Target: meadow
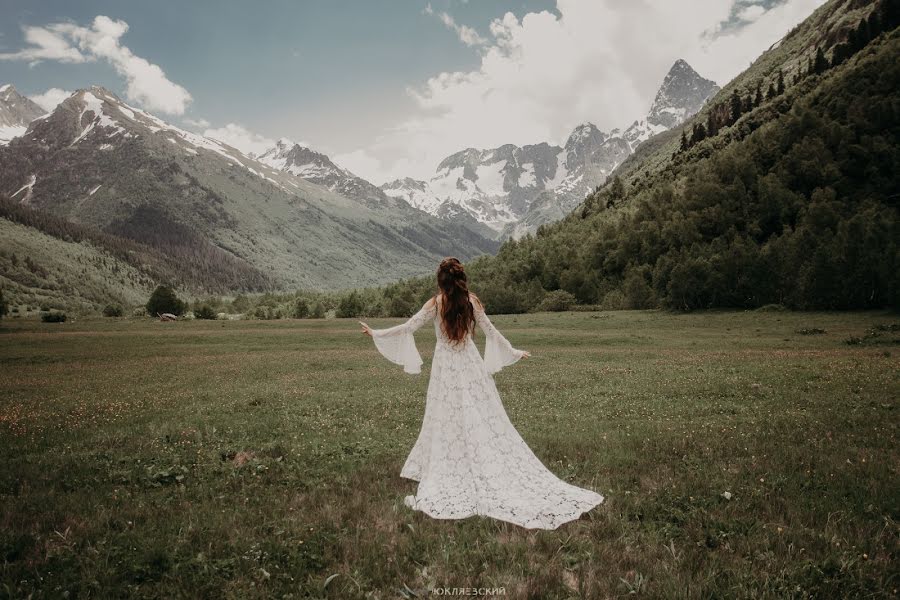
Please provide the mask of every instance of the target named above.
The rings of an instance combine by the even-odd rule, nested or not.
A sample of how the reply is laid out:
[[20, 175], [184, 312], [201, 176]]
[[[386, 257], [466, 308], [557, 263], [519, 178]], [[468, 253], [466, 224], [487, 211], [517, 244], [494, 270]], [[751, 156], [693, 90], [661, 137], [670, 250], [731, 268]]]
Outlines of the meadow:
[[[513, 344], [534, 354], [494, 377], [511, 420], [537, 455], [559, 477], [607, 496], [604, 505], [554, 531], [534, 531], [479, 517], [439, 522], [402, 506], [417, 484], [398, 476], [421, 422], [434, 336], [429, 326], [416, 333], [425, 364], [421, 376], [408, 376], [380, 356], [353, 319], [160, 323], [152, 320], [98, 319], [52, 324], [13, 318], [0, 324], [0, 597], [68, 598], [423, 598], [437, 588], [504, 588], [507, 598], [611, 598], [627, 596], [689, 598], [896, 598], [899, 586], [900, 493], [898, 316], [891, 313], [698, 312], [625, 311], [552, 313], [492, 317]], [[373, 328], [396, 324], [398, 319], [372, 319]]]

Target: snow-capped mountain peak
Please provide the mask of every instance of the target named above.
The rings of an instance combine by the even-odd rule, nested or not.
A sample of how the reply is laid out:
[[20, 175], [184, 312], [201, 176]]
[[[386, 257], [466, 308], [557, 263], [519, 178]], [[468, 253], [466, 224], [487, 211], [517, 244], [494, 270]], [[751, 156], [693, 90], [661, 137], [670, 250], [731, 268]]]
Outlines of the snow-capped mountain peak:
[[44, 115], [46, 111], [28, 98], [20, 94], [12, 84], [3, 84], [0, 88], [0, 145], [6, 145], [11, 139], [23, 135], [27, 129], [28, 124], [38, 117]]
[[585, 122], [575, 127], [566, 142], [566, 147], [582, 144], [589, 141], [597, 141], [601, 143], [606, 140], [607, 134], [601, 131], [591, 122]]
[[406, 177], [382, 184], [381, 189], [387, 196], [403, 200], [412, 206], [433, 215], [437, 215], [442, 204], [441, 200], [437, 198], [429, 183], [424, 181], [418, 180], [409, 177]]
[[277, 170], [284, 171], [338, 193], [348, 198], [362, 202], [370, 206], [396, 206], [396, 200], [388, 196], [379, 188], [336, 164], [326, 155], [294, 142], [287, 138], [280, 138], [272, 148], [258, 156], [259, 161]]
[[302, 178], [311, 177], [322, 177], [331, 174], [343, 174], [343, 170], [332, 162], [327, 156], [314, 151], [307, 147], [297, 144], [286, 138], [280, 138], [272, 148], [259, 155], [259, 160], [277, 169], [289, 172], [294, 175]]
[[503, 236], [517, 236], [533, 230], [542, 223], [560, 218], [572, 209], [596, 186], [601, 184], [642, 142], [682, 122], [697, 112], [718, 89], [715, 83], [700, 76], [683, 60], [678, 59], [670, 69], [663, 81], [647, 117], [625, 128], [604, 132], [588, 121], [575, 126], [562, 148], [545, 143], [520, 148], [510, 144], [491, 149], [467, 148], [445, 158], [438, 166], [434, 177], [428, 182], [404, 178], [385, 184], [382, 188], [388, 195], [405, 200], [411, 204], [435, 215], [446, 214], [449, 207], [465, 211]]
[[700, 110], [704, 103], [720, 89], [714, 81], [703, 78], [684, 60], [678, 59], [669, 70], [655, 98], [648, 115], [647, 120], [650, 124], [662, 126], [668, 129], [676, 126]]

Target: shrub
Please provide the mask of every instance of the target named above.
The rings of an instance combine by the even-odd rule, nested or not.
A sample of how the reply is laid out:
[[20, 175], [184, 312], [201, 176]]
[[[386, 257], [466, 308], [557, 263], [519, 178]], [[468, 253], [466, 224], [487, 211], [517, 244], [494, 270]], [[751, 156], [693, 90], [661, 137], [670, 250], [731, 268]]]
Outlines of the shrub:
[[511, 286], [493, 282], [491, 282], [479, 287], [477, 294], [489, 314], [513, 314], [522, 313], [526, 311], [524, 300], [519, 290]]
[[324, 318], [325, 314], [325, 308], [322, 302], [317, 301], [313, 304], [309, 317], [317, 319]]
[[231, 311], [239, 313], [244, 313], [248, 311], [251, 307], [250, 300], [244, 295], [238, 295], [232, 300], [231, 305]]
[[49, 312], [45, 312], [41, 314], [41, 321], [47, 323], [58, 323], [65, 322], [67, 318], [66, 314], [64, 312], [53, 311]]
[[262, 305], [256, 307], [252, 313], [245, 313], [245, 318], [253, 318], [263, 320], [277, 320], [283, 318], [283, 312], [279, 309], [270, 306]]
[[308, 318], [310, 313], [310, 309], [309, 302], [304, 298], [298, 298], [295, 303], [293, 313], [293, 318], [297, 319], [301, 319]]
[[388, 312], [390, 317], [409, 317], [413, 315], [415, 311], [415, 307], [411, 299], [399, 296], [391, 299]]
[[622, 310], [626, 308], [626, 299], [620, 290], [614, 290], [607, 293], [603, 298], [601, 305], [601, 310]]
[[658, 304], [655, 292], [648, 283], [645, 274], [650, 269], [633, 269], [626, 277], [622, 287], [622, 291], [625, 297], [626, 306], [631, 309], [640, 309], [655, 308]]
[[103, 308], [102, 313], [104, 317], [119, 317], [123, 316], [124, 312], [122, 306], [109, 304]]
[[205, 304], [194, 310], [194, 316], [196, 319], [211, 320], [216, 320], [217, 315], [213, 308], [208, 305], [209, 304]]
[[363, 311], [363, 304], [357, 292], [353, 291], [348, 295], [341, 298], [335, 315], [339, 318], [344, 318], [357, 317], [361, 315]]
[[570, 310], [575, 303], [576, 305], [576, 299], [574, 295], [564, 290], [556, 290], [547, 293], [541, 302], [536, 306], [534, 310], [540, 312], [560, 312]]
[[155, 315], [165, 313], [170, 313], [179, 316], [185, 312], [186, 306], [185, 302], [179, 299], [173, 289], [167, 286], [159, 285], [152, 294], [146, 305], [147, 312], [151, 315]]

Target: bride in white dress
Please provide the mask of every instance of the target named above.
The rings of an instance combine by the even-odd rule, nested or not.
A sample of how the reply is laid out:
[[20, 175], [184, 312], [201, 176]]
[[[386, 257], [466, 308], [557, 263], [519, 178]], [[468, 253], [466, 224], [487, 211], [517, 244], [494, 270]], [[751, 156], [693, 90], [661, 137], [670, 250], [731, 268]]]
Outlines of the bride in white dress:
[[[603, 496], [593, 491], [577, 487], [559, 479], [535, 456], [509, 420], [492, 377], [498, 370], [530, 355], [526, 351], [515, 349], [491, 323], [477, 297], [468, 291], [465, 270], [456, 258], [448, 258], [440, 263], [437, 274], [439, 292], [405, 323], [386, 329], [374, 330], [361, 321], [363, 332], [372, 337], [378, 350], [390, 361], [403, 366], [406, 373], [420, 374], [422, 360], [414, 343], [413, 332], [432, 321], [437, 336], [421, 432], [401, 471], [401, 477], [419, 481], [417, 495], [405, 497], [405, 505], [439, 519], [460, 519], [475, 515], [488, 516], [528, 528], [553, 529], [566, 522], [573, 520], [603, 502]], [[480, 354], [473, 340], [475, 322], [486, 336], [484, 359]]]

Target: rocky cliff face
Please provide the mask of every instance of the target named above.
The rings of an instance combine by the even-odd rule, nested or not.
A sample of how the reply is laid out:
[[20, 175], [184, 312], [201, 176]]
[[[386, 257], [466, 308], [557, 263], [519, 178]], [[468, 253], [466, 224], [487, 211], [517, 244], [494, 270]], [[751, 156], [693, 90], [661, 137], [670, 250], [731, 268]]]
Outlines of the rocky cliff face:
[[12, 139], [25, 133], [29, 124], [34, 120], [44, 115], [46, 111], [28, 98], [22, 95], [10, 84], [0, 85], [0, 145], [6, 145]]
[[509, 145], [483, 150], [469, 148], [445, 158], [438, 166], [434, 177], [427, 181], [404, 178], [384, 184], [381, 189], [389, 196], [401, 198], [434, 215], [447, 213], [446, 206], [452, 205], [493, 229], [501, 237], [517, 237], [534, 230], [541, 224], [560, 218], [573, 209], [644, 141], [679, 124], [697, 112], [719, 88], [715, 83], [700, 76], [684, 60], [678, 60], [667, 74], [645, 119], [633, 123], [625, 129], [603, 132], [590, 122], [576, 126], [563, 147], [545, 143], [520, 147]]
[[398, 205], [396, 200], [387, 195], [378, 187], [333, 163], [328, 156], [282, 137], [275, 146], [257, 157], [259, 161], [272, 167], [326, 188], [341, 195], [373, 207]]

